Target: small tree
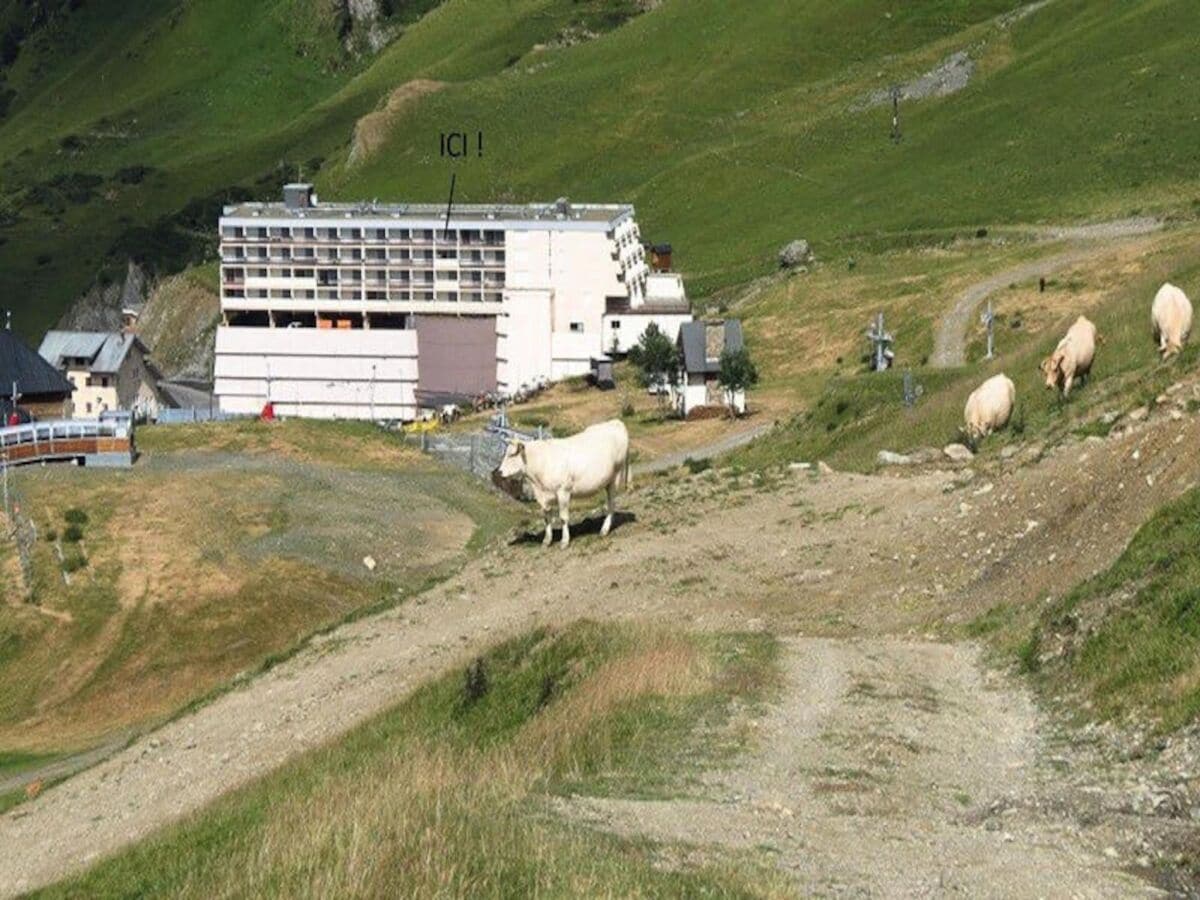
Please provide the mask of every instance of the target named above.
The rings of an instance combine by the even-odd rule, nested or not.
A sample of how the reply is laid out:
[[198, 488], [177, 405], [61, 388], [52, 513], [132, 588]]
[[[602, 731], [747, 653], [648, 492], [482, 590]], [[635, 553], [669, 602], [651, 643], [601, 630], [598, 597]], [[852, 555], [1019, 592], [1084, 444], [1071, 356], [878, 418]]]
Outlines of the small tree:
[[724, 390], [731, 417], [737, 414], [735, 400], [737, 393], [748, 390], [757, 384], [759, 376], [755, 364], [744, 346], [735, 350], [724, 350], [721, 355], [718, 382]]
[[660, 403], [660, 411], [663, 404], [663, 396], [659, 389], [661, 385], [667, 386], [669, 398], [674, 399], [674, 388], [678, 379], [680, 364], [678, 348], [655, 323], [650, 323], [643, 332], [635, 346], [630, 349], [629, 358], [639, 370], [643, 384], [648, 387], [654, 387]]

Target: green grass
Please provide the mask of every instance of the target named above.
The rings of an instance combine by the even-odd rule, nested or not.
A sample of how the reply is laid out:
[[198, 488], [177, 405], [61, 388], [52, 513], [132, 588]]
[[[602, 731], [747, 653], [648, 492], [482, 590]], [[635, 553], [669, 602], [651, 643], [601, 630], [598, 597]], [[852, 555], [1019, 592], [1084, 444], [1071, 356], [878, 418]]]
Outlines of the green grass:
[[1149, 261], [1145, 272], [1119, 285], [1090, 315], [1106, 341], [1098, 350], [1093, 374], [1064, 401], [1045, 387], [1037, 366], [1058, 340], [1059, 328], [1007, 337], [1004, 350], [996, 360], [944, 371], [913, 366], [914, 381], [925, 390], [912, 409], [903, 404], [903, 373], [894, 369], [888, 372], [836, 375], [828, 378], [808, 407], [763, 438], [731, 455], [733, 463], [747, 469], [768, 469], [791, 461], [824, 459], [843, 468], [869, 472], [880, 449], [904, 451], [962, 440], [963, 407], [970, 392], [989, 375], [1003, 371], [1015, 381], [1018, 404], [1010, 427], [982, 442], [981, 453], [992, 453], [1009, 442], [1056, 443], [1068, 437], [1107, 433], [1109, 426], [1098, 420], [1106, 412], [1123, 412], [1150, 401], [1200, 361], [1200, 345], [1192, 344], [1175, 360], [1161, 362], [1149, 330], [1149, 305], [1156, 289], [1165, 280], [1192, 284], [1200, 274], [1200, 266], [1190, 248], [1165, 250]]
[[[1124, 553], [1108, 570], [1086, 581], [1045, 610], [1019, 655], [1024, 669], [1037, 673], [1048, 690], [1073, 693], [1086, 702], [1094, 715], [1103, 719], [1128, 717], [1150, 722], [1165, 732], [1196, 721], [1200, 709], [1200, 489], [1195, 489], [1159, 511], [1140, 529]], [[1040, 651], [1064, 643], [1067, 653], [1039, 663]]]
[[653, 846], [577, 827], [547, 811], [546, 798], [583, 789], [656, 796], [685, 787], [687, 771], [728, 759], [729, 747], [713, 746], [711, 734], [725, 729], [731, 702], [760, 703], [776, 684], [775, 642], [764, 636], [688, 637], [580, 622], [562, 631], [539, 630], [496, 647], [485, 656], [486, 692], [472, 700], [464, 691], [464, 672], [456, 672], [418, 689], [408, 700], [325, 748], [304, 755], [256, 783], [234, 792], [193, 817], [37, 896], [213, 896], [225, 892], [282, 895], [309, 892], [364, 895], [579, 896], [599, 892], [624, 896], [760, 896], [782, 894], [782, 882], [752, 854], [718, 855], [680, 870], [660, 866]]
[[[734, 12], [720, 0], [673, 0], [631, 20], [628, 0], [510, 0], [502, 4], [447, 0], [416, 21], [430, 3], [396, 7], [405, 32], [377, 57], [348, 58], [338, 45], [335, 22], [313, 2], [211, 0], [187, 4], [104, 0], [85, 5], [26, 46], [5, 80], [17, 93], [0, 132], [0, 194], [9, 224], [0, 229], [0, 285], [18, 301], [17, 328], [35, 337], [101, 269], [118, 276], [130, 251], [171, 270], [209, 254], [220, 191], [236, 185], [264, 197], [302, 164], [326, 197], [442, 200], [452, 167], [436, 156], [438, 134], [450, 126], [486, 132], [486, 156], [456, 164], [462, 201], [549, 198], [635, 201], [648, 238], [671, 241], [694, 296], [770, 271], [778, 245], [803, 233], [827, 261], [974, 232], [977, 226], [1170, 210], [1191, 216], [1199, 125], [1176, 112], [1200, 101], [1190, 40], [1200, 15], [1191, 4], [1157, 0], [1126, 6], [1062, 0], [1004, 31], [991, 18], [1022, 5], [1022, 0], [926, 0], [897, 7], [888, 0], [854, 0], [834, 6], [813, 0], [752, 4]], [[868, 91], [918, 74], [961, 47], [973, 47], [981, 65], [970, 87], [953, 97], [907, 104], [901, 144], [889, 142], [889, 109], [859, 110], [853, 102]], [[344, 163], [354, 123], [401, 83], [418, 76], [451, 82], [407, 112], [377, 156], [356, 168]], [[575, 47], [538, 50], [572, 24], [608, 33]], [[134, 184], [116, 174], [138, 165], [148, 171]], [[796, 34], [822, 35], [797, 49]]]

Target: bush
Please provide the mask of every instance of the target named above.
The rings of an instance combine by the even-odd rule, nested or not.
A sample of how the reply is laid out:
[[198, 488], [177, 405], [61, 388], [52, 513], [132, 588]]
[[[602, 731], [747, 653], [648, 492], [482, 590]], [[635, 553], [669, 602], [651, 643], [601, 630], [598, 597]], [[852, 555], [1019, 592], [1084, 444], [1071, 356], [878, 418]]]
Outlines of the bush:
[[77, 550], [66, 555], [62, 563], [62, 570], [68, 573], [72, 573], [80, 570], [84, 568], [88, 565], [88, 561], [82, 553]]
[[620, 411], [620, 415], [622, 419], [627, 419], [633, 417], [636, 411], [632, 400], [627, 397], [623, 399]]
[[688, 458], [684, 461], [684, 465], [691, 474], [698, 474], [711, 468], [711, 460], [707, 459], [696, 459]]
[[77, 507], [67, 508], [63, 515], [64, 520], [68, 523], [82, 526], [87, 524], [89, 520], [87, 513], [83, 510]]
[[118, 169], [113, 178], [119, 182], [124, 184], [133, 185], [140, 184], [153, 170], [151, 167], [139, 164]]
[[45, 540], [52, 543], [58, 539], [58, 533], [56, 529], [50, 528], [45, 532], [44, 537]]
[[78, 524], [70, 524], [63, 530], [63, 540], [72, 543], [76, 543], [82, 540], [83, 536], [83, 530]]

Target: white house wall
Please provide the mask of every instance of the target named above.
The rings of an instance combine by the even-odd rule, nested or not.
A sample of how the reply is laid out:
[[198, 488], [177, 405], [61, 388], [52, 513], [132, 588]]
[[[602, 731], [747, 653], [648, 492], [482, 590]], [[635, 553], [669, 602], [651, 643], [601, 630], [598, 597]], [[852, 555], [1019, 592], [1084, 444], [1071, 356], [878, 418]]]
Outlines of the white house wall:
[[[602, 345], [605, 352], [614, 351], [614, 336], [616, 340], [615, 352], [628, 353], [637, 343], [648, 326], [653, 322], [668, 337], [673, 344], [677, 343], [679, 332], [681, 325], [692, 320], [691, 314], [660, 314], [656, 315], [634, 314], [614, 314], [605, 316], [603, 320]], [[613, 327], [616, 322], [620, 323], [619, 327]]]
[[271, 329], [221, 326], [217, 331], [214, 391], [224, 412], [257, 413], [270, 400], [279, 414], [325, 418], [414, 418], [416, 414], [417, 340], [416, 331], [394, 330]]

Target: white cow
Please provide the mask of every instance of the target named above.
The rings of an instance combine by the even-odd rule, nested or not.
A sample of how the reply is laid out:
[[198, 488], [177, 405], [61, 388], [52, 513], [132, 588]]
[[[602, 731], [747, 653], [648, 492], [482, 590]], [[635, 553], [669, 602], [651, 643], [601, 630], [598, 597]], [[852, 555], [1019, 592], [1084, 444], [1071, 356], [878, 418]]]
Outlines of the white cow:
[[1192, 325], [1193, 311], [1191, 303], [1183, 291], [1170, 283], [1165, 283], [1156, 294], [1152, 306], [1152, 324], [1154, 336], [1158, 342], [1161, 355], [1166, 359], [1180, 352], [1188, 339]]
[[1015, 385], [1007, 376], [1002, 373], [989, 378], [974, 391], [970, 395], [965, 406], [964, 414], [967, 437], [974, 443], [1006, 425], [1011, 417], [1015, 404]]
[[607, 513], [600, 535], [607, 535], [612, 527], [616, 488], [629, 486], [628, 434], [624, 422], [612, 420], [588, 428], [569, 438], [509, 443], [504, 457], [494, 474], [497, 482], [522, 478], [529, 484], [545, 518], [546, 528], [543, 544], [547, 547], [553, 540], [553, 508], [556, 503], [563, 530], [561, 546], [565, 548], [570, 543], [569, 510], [572, 497], [593, 494], [603, 489], [607, 495]]
[[1092, 366], [1099, 337], [1095, 324], [1083, 316], [1079, 316], [1069, 329], [1050, 357], [1043, 361], [1040, 366], [1047, 389], [1060, 389], [1064, 398], [1068, 397], [1075, 379], [1088, 374]]

